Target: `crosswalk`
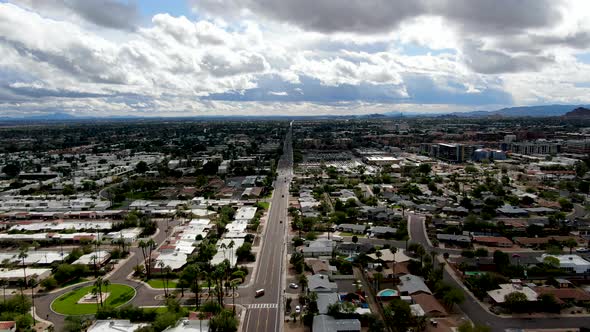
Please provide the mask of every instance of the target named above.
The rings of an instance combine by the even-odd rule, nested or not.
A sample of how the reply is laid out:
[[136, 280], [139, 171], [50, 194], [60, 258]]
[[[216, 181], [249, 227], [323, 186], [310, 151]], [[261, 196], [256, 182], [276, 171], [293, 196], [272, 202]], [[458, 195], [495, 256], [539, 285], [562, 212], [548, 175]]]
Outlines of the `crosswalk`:
[[254, 304], [249, 304], [248, 307], [250, 309], [264, 309], [269, 308], [271, 309], [278, 308], [278, 305], [275, 303], [258, 303]]

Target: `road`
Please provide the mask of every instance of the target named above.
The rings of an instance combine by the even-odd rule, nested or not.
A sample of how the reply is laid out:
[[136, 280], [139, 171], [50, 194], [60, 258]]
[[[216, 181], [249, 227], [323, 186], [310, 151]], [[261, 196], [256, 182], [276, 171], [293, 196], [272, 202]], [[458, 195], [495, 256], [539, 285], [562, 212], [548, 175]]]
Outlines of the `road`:
[[[292, 177], [293, 163], [292, 159], [291, 130], [289, 130], [285, 140], [283, 157], [278, 162], [277, 173], [271, 205], [263, 238], [261, 251], [258, 253], [256, 270], [254, 282], [248, 287], [240, 287], [239, 292], [239, 297], [236, 302], [248, 308], [244, 321], [243, 331], [278, 331], [282, 329], [283, 316], [284, 310], [282, 309], [285, 284], [284, 278], [287, 222], [289, 187]], [[128, 275], [132, 273], [134, 266], [141, 264], [142, 258], [141, 248], [133, 247], [129, 250], [134, 254], [107, 278], [112, 283], [118, 283], [128, 285], [136, 289], [136, 296], [131, 300], [131, 304], [138, 306], [155, 306], [164, 305], [162, 298], [163, 290], [146, 287], [143, 283], [127, 279]], [[89, 281], [61, 289], [55, 292], [35, 295], [35, 307], [40, 318], [53, 322], [56, 331], [63, 330], [65, 316], [53, 312], [50, 307], [52, 301], [75, 288], [91, 285], [94, 281]], [[152, 237], [159, 247], [164, 242], [167, 236], [166, 227], [173, 228], [179, 221], [173, 221], [159, 220], [158, 225], [159, 232]], [[254, 294], [257, 289], [265, 289], [265, 294], [255, 299]]]
[[[158, 290], [152, 289], [139, 282], [127, 279], [127, 276], [132, 273], [134, 266], [140, 264], [143, 259], [141, 249], [137, 247], [131, 247], [130, 251], [134, 255], [125, 262], [107, 278], [112, 283], [116, 283], [128, 285], [136, 289], [136, 294], [131, 303], [137, 306], [144, 306], [163, 305], [163, 301], [155, 299], [156, 295], [162, 294], [163, 290]], [[82, 283], [68, 287], [52, 293], [35, 294], [35, 307], [39, 317], [53, 322], [56, 331], [61, 331], [63, 327], [65, 316], [53, 312], [50, 307], [52, 301], [63, 294], [70, 291], [75, 288], [91, 285], [93, 281]], [[166, 229], [167, 225], [173, 227], [179, 223], [175, 221], [168, 222], [164, 220], [159, 220], [158, 223], [159, 232], [153, 236], [153, 240], [159, 245], [163, 243], [167, 236]]]
[[[493, 332], [505, 331], [507, 329], [541, 329], [564, 328], [573, 328], [586, 327], [590, 326], [590, 317], [563, 317], [557, 318], [537, 317], [531, 318], [527, 317], [519, 318], [508, 317], [506, 318], [498, 316], [487, 311], [480, 305], [475, 297], [469, 292], [465, 291], [462, 284], [450, 275], [448, 269], [444, 269], [443, 280], [463, 291], [466, 299], [460, 306], [461, 310], [475, 323], [489, 326]], [[430, 246], [426, 240], [424, 229], [424, 217], [414, 214], [410, 214], [408, 218], [408, 227], [410, 227], [410, 236], [413, 242], [417, 242], [423, 245], [427, 252], [434, 250], [440, 253], [445, 251]]]
[[[242, 331], [247, 332], [276, 331], [282, 330], [283, 314], [283, 298], [285, 286], [284, 273], [285, 265], [286, 235], [289, 187], [292, 176], [292, 161], [291, 130], [289, 130], [284, 143], [284, 154], [278, 163], [276, 180], [265, 232], [263, 236], [262, 247], [257, 258], [257, 270], [252, 287], [240, 292], [242, 298], [241, 301], [248, 309], [246, 313]], [[254, 299], [254, 292], [259, 289], [265, 289], [264, 295]]]

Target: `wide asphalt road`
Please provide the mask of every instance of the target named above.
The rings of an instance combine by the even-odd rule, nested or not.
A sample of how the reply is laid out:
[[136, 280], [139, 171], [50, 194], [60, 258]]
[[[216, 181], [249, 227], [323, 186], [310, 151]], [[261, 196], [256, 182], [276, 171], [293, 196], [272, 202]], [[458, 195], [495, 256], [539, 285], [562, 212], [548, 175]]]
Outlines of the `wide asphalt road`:
[[[274, 192], [271, 205], [266, 224], [265, 232], [263, 236], [262, 247], [257, 258], [257, 271], [252, 286], [240, 292], [243, 297], [240, 302], [247, 308], [242, 331], [247, 332], [280, 331], [282, 327], [284, 309], [283, 305], [285, 257], [285, 245], [287, 221], [289, 186], [292, 176], [292, 160], [291, 131], [290, 129], [284, 143], [284, 153], [278, 163], [277, 172], [278, 172], [274, 187]], [[257, 289], [264, 289], [264, 295], [255, 298], [254, 294]]]
[[[446, 268], [444, 269], [443, 280], [463, 291], [466, 299], [460, 306], [461, 310], [475, 323], [489, 326], [493, 332], [505, 331], [507, 329], [545, 329], [590, 327], [590, 317], [562, 317], [556, 318], [530, 317], [524, 317], [520, 318], [510, 317], [504, 318], [491, 313], [484, 309], [471, 292], [465, 291], [462, 284], [450, 275]], [[430, 246], [426, 240], [424, 229], [424, 217], [420, 215], [410, 214], [408, 217], [408, 225], [412, 242], [417, 242], [423, 245], [428, 252], [434, 250], [440, 253], [442, 251]]]

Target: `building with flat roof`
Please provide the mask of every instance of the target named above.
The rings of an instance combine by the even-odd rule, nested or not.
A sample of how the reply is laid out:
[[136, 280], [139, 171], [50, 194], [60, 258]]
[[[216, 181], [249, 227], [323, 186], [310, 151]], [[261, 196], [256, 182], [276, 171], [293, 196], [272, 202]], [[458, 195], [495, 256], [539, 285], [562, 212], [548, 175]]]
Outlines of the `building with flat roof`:
[[87, 332], [133, 332], [142, 327], [150, 325], [145, 323], [131, 323], [130, 320], [124, 320], [110, 319], [108, 320], [97, 320], [88, 328]]
[[553, 257], [559, 260], [559, 267], [569, 272], [580, 274], [586, 273], [590, 272], [590, 262], [578, 255], [553, 255], [543, 254], [539, 259], [542, 263], [546, 257]]
[[314, 316], [312, 328], [312, 332], [361, 332], [361, 325], [359, 319], [336, 319], [331, 316], [325, 315], [318, 315]]
[[494, 302], [499, 304], [505, 302], [505, 297], [509, 294], [516, 292], [522, 293], [526, 296], [528, 301], [537, 301], [538, 294], [532, 289], [526, 286], [519, 284], [499, 284], [500, 288], [498, 289], [488, 291], [487, 294], [491, 297]]

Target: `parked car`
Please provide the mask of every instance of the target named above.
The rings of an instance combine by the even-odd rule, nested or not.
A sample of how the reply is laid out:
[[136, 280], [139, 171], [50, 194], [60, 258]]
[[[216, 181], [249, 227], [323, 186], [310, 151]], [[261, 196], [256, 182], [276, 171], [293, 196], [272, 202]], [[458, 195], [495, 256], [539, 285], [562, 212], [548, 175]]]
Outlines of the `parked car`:
[[589, 248], [585, 248], [581, 247], [582, 248], [578, 248], [577, 247], [576, 252], [581, 253], [583, 253], [590, 252], [590, 249]]
[[298, 285], [295, 283], [290, 283], [289, 286], [289, 288], [296, 289], [298, 288]]
[[298, 304], [295, 308], [295, 313], [297, 313], [297, 314], [301, 313], [301, 308]]

